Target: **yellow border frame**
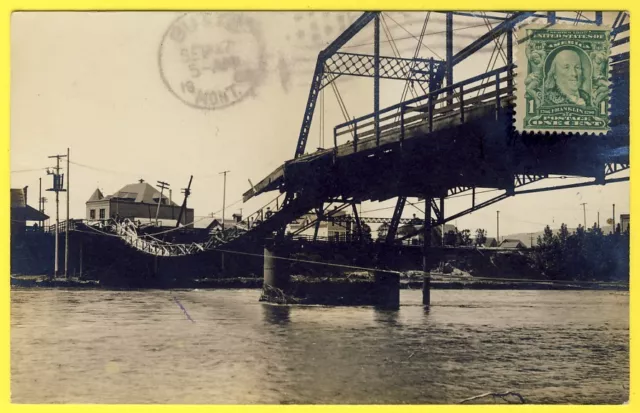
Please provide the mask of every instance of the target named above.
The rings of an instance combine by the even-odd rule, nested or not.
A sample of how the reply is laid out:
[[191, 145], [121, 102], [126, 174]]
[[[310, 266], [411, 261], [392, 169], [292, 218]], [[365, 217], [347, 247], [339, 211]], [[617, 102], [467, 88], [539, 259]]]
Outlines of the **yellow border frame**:
[[[10, 20], [12, 11], [25, 10], [240, 10], [248, 9], [257, 10], [515, 10], [519, 4], [515, 1], [492, 0], [479, 3], [472, 0], [452, 0], [440, 5], [425, 1], [397, 0], [376, 1], [370, 0], [347, 0], [285, 1], [275, 2], [255, 0], [240, 0], [219, 2], [198, 0], [57, 0], [53, 1], [37, 0], [5, 0], [0, 3], [0, 67], [4, 68], [0, 77], [0, 90], [2, 94], [0, 101], [0, 153], [2, 153], [0, 203], [2, 210], [0, 226], [1, 271], [8, 276], [0, 287], [0, 300], [4, 311], [0, 312], [0, 323], [5, 327], [2, 331], [0, 364], [2, 373], [0, 380], [0, 411], [21, 412], [86, 412], [126, 411], [133, 412], [205, 412], [214, 409], [218, 412], [229, 412], [254, 411], [262, 413], [288, 411], [338, 411], [391, 413], [400, 410], [407, 413], [428, 410], [459, 412], [482, 412], [488, 408], [507, 412], [514, 408], [518, 411], [561, 412], [623, 412], [639, 410], [640, 402], [637, 393], [637, 379], [640, 369], [636, 346], [630, 346], [631, 377], [630, 386], [630, 404], [622, 406], [566, 406], [560, 405], [482, 406], [438, 405], [394, 406], [236, 406], [174, 405], [19, 405], [10, 403], [10, 283], [9, 243], [10, 233], [9, 218], [10, 204], [9, 196], [10, 180]], [[602, 2], [591, 0], [535, 0], [536, 10], [628, 10], [632, 19], [640, 6], [629, 0], [606, 2], [606, 9], [601, 8]], [[638, 311], [639, 306], [634, 304], [634, 299], [640, 297], [634, 279], [640, 270], [640, 261], [631, 255], [630, 335], [632, 344], [639, 340]], [[631, 64], [631, 114], [636, 105], [640, 88], [636, 86], [640, 64]], [[640, 216], [640, 191], [631, 183], [631, 214]], [[632, 127], [631, 132], [631, 162], [634, 166], [639, 162], [640, 152], [633, 150], [633, 143], [638, 142], [638, 128]], [[640, 245], [640, 231], [632, 231], [631, 252]], [[640, 169], [631, 168], [630, 174], [633, 182], [637, 182]], [[631, 51], [635, 61], [638, 49], [632, 40]]]

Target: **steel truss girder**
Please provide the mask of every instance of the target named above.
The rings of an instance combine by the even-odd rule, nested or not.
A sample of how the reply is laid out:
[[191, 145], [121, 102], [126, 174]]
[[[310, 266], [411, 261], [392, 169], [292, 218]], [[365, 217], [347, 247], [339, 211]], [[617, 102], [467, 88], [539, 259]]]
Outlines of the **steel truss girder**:
[[626, 163], [609, 163], [605, 164], [605, 176], [606, 176], [625, 170], [629, 169], [630, 165]]
[[472, 189], [474, 187], [470, 187], [459, 186], [452, 188], [449, 188], [447, 192], [447, 196], [457, 195], [458, 194]]
[[[503, 21], [508, 18], [507, 15], [502, 15], [488, 14], [484, 12], [482, 14], [470, 12], [450, 12], [454, 15], [457, 15], [467, 17], [471, 17], [492, 20], [496, 20]], [[576, 23], [598, 23], [598, 13], [602, 12], [594, 11], [595, 15], [593, 20], [590, 19], [584, 16], [580, 18], [563, 17], [559, 16], [556, 17], [556, 20], [569, 22]], [[532, 15], [532, 17], [540, 17], [547, 18], [547, 15], [542, 13], [537, 12]], [[496, 13], [508, 13], [506, 12], [493, 12]], [[438, 13], [444, 13], [443, 11]]]
[[389, 227], [386, 238], [386, 243], [391, 244], [394, 242], [398, 227], [401, 217], [406, 201], [406, 197], [400, 196], [398, 199], [391, 222], [390, 221]]
[[326, 48], [319, 53], [313, 76], [301, 127], [294, 157], [297, 158], [304, 154], [307, 140], [311, 125], [318, 94], [321, 88], [324, 66], [326, 59], [335, 53], [347, 42], [354, 36], [376, 16], [378, 12], [365, 12]]
[[[438, 60], [417, 58], [415, 59], [380, 56], [379, 70], [380, 69], [379, 77], [386, 79], [411, 81], [424, 82], [428, 84], [431, 74], [436, 72], [439, 66], [445, 63]], [[346, 53], [339, 52], [327, 57], [324, 67], [324, 74], [320, 88], [323, 88], [328, 85], [339, 76], [343, 75], [365, 77], [374, 77], [375, 65], [374, 60], [375, 56], [366, 54]]]
[[[375, 217], [359, 217], [360, 223], [375, 224], [391, 224], [391, 218]], [[334, 223], [351, 222], [357, 222], [356, 218], [349, 216], [340, 216], [338, 217], [328, 218], [325, 220]], [[419, 218], [402, 218], [399, 220], [399, 224], [412, 224], [421, 225], [423, 222], [423, 220]]]
[[332, 216], [339, 212], [343, 210], [347, 207], [351, 205], [351, 203], [347, 202], [332, 210], [327, 213], [323, 213], [326, 209], [320, 214], [316, 214], [316, 219], [312, 220], [306, 225], [296, 230], [292, 235], [296, 235], [310, 228], [318, 223], [322, 221], [330, 221]]
[[443, 219], [442, 212], [442, 211], [435, 201], [435, 199], [431, 198], [430, 205], [431, 203], [431, 207], [438, 221]]
[[[534, 193], [582, 187], [615, 183], [629, 181], [629, 177], [622, 177], [620, 178], [613, 178], [600, 182], [596, 180], [588, 182], [583, 182], [579, 183], [539, 188], [527, 189], [514, 192], [506, 192], [460, 212], [440, 220], [436, 220], [432, 222], [432, 226], [438, 226], [459, 218], [473, 212], [496, 203], [504, 199], [517, 195]], [[421, 227], [399, 238], [400, 241], [411, 237], [423, 230], [423, 227]]]
[[536, 175], [538, 174], [514, 174], [514, 188], [517, 188], [527, 184], [535, 182], [544, 179], [548, 178], [548, 174]]

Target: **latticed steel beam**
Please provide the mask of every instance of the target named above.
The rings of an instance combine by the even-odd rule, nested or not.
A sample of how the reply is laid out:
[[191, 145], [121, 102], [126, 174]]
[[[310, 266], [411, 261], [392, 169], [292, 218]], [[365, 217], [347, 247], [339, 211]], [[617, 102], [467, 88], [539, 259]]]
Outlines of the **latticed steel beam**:
[[[379, 217], [359, 217], [359, 220], [362, 223], [373, 224], [390, 224], [392, 219], [393, 218]], [[344, 215], [346, 216], [332, 217], [326, 218], [326, 221], [334, 223], [349, 222], [357, 222], [358, 219], [354, 217]], [[399, 224], [413, 224], [420, 225], [424, 222], [419, 218], [399, 218]]]
[[[417, 58], [415, 59], [380, 56], [380, 70], [379, 77], [383, 79], [413, 81], [429, 83], [430, 73], [435, 73], [440, 65], [444, 64], [443, 61], [428, 59]], [[322, 81], [321, 88], [323, 88], [331, 83], [335, 78], [328, 75], [333, 75], [338, 76], [343, 75], [363, 77], [374, 77], [375, 67], [373, 55], [339, 52], [327, 58], [324, 68], [324, 75]]]
[[294, 157], [295, 159], [304, 154], [313, 116], [318, 94], [321, 88], [324, 66], [326, 59], [335, 53], [354, 36], [376, 16], [378, 12], [365, 12], [326, 48], [319, 53], [314, 72], [307, 101]]
[[386, 243], [391, 244], [394, 242], [398, 227], [401, 217], [406, 201], [406, 197], [398, 197], [398, 199], [391, 222], [390, 221], [389, 227], [386, 238]]
[[352, 203], [345, 203], [327, 213], [324, 213], [319, 216], [316, 213], [316, 219], [311, 221], [306, 225], [305, 225], [293, 232], [293, 235], [296, 235], [310, 228], [318, 223], [322, 221], [331, 221], [336, 218], [332, 218], [333, 215], [343, 210]]
[[449, 188], [447, 192], [447, 196], [450, 196], [458, 194], [472, 189], [472, 187], [471, 187], [457, 186], [459, 187]]
[[515, 188], [531, 183], [544, 179], [548, 178], [548, 175], [544, 174], [543, 175], [529, 174], [515, 174], [514, 177], [514, 186]]
[[606, 164], [605, 165], [605, 176], [609, 175], [625, 170], [629, 169], [630, 165], [629, 164], [617, 163], [608, 163]]
[[431, 198], [431, 202], [430, 200], [432, 210], [433, 210], [437, 220], [439, 220], [438, 221], [442, 219], [442, 212], [441, 208], [437, 205], [435, 199]]

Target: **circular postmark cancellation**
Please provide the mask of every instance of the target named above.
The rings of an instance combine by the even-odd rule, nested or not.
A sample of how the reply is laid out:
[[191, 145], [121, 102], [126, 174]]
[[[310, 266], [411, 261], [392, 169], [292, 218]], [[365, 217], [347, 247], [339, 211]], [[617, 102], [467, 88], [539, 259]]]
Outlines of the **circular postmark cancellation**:
[[265, 74], [264, 48], [257, 21], [244, 13], [230, 12], [228, 13], [188, 13], [181, 16], [174, 21], [164, 35], [159, 50], [159, 67], [161, 76], [168, 89], [178, 98], [191, 107], [210, 110], [226, 108], [254, 95], [256, 89]]

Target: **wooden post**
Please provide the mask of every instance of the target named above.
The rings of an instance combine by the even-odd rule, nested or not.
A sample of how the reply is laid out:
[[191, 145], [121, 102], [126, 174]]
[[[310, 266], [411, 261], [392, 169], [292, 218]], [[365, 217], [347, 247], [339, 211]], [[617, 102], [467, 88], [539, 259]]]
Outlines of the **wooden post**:
[[431, 242], [431, 210], [432, 206], [430, 197], [425, 197], [425, 216], [423, 228], [423, 259], [422, 263], [423, 279], [423, 286], [422, 290], [423, 296], [423, 305], [428, 307], [430, 304], [430, 277], [427, 256]]

